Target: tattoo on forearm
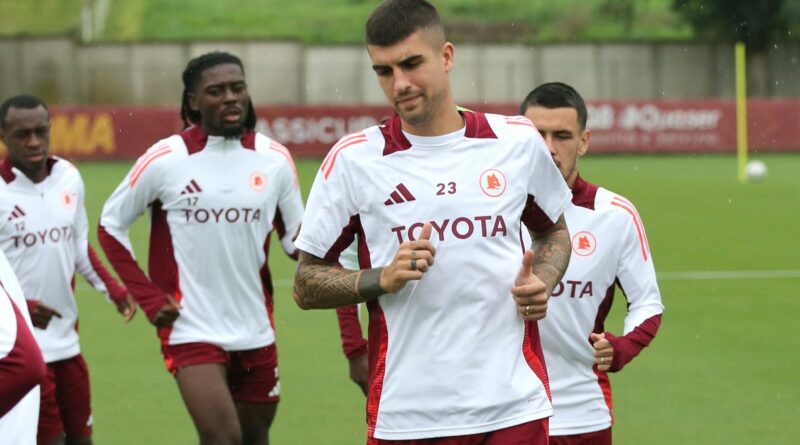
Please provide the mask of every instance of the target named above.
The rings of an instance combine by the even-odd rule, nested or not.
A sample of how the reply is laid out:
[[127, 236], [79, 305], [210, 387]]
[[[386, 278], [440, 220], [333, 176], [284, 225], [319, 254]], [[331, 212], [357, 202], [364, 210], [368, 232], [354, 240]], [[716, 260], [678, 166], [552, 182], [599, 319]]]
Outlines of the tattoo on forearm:
[[569, 234], [564, 223], [562, 228], [559, 224], [551, 230], [544, 234], [532, 234], [534, 240], [533, 247], [535, 254], [533, 266], [533, 272], [546, 284], [548, 295], [561, 279], [568, 265], [571, 254], [571, 246], [569, 238]]
[[380, 293], [376, 294], [375, 288], [380, 289], [375, 283], [374, 272], [376, 272], [379, 281], [380, 270], [355, 271], [338, 268], [323, 260], [305, 252], [301, 252], [295, 277], [294, 290], [299, 306], [308, 309], [325, 309], [360, 303], [376, 298]]

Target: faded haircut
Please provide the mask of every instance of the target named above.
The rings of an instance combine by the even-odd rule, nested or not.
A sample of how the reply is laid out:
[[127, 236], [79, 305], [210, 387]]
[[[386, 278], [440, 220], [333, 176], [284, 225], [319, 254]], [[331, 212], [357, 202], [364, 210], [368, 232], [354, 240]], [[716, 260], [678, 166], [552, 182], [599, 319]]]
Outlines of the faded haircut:
[[435, 7], [426, 0], [385, 0], [372, 12], [366, 23], [366, 44], [385, 47], [390, 46], [405, 39], [418, 30], [436, 30], [441, 36], [442, 43], [444, 43], [444, 25]]

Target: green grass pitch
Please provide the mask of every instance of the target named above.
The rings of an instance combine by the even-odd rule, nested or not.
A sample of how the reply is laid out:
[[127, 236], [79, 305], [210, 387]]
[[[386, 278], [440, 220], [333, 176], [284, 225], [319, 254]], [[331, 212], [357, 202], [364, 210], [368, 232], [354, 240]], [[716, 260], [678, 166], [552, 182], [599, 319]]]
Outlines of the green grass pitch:
[[[666, 308], [661, 330], [651, 347], [618, 375], [613, 375], [615, 425], [614, 432], [616, 444], [800, 444], [800, 427], [796, 420], [800, 399], [800, 340], [794, 331], [800, 311], [800, 242], [796, 241], [800, 209], [800, 154], [762, 155], [770, 171], [762, 183], [738, 184], [733, 156], [588, 156], [581, 163], [583, 177], [629, 197], [637, 206], [646, 226]], [[111, 305], [79, 279], [78, 292], [82, 346], [91, 372], [96, 443], [106, 444], [196, 444], [195, 433], [172, 378], [163, 368], [155, 332], [140, 312], [130, 325], [124, 326]], [[289, 285], [295, 266], [276, 248], [270, 261], [276, 281], [276, 319], [283, 396], [272, 432], [272, 444], [361, 444], [365, 442], [364, 397], [348, 378], [347, 365], [340, 348], [335, 314], [331, 311], [300, 311], [292, 300]], [[125, 174], [131, 163], [80, 163], [87, 188], [87, 207], [94, 226], [104, 201]], [[306, 194], [319, 164], [319, 159], [297, 161], [303, 189]], [[131, 230], [138, 258], [147, 258], [145, 217]], [[774, 276], [736, 274], [726, 278], [679, 274], [713, 271], [775, 271]], [[620, 332], [624, 301], [619, 294], [607, 327], [616, 333]]]

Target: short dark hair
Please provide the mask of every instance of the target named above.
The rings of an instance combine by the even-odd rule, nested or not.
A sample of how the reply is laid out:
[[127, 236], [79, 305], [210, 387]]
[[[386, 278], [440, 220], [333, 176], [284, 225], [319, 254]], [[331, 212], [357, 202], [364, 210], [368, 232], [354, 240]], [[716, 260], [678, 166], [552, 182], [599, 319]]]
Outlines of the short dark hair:
[[6, 118], [9, 108], [33, 109], [42, 106], [49, 114], [49, 110], [46, 104], [43, 100], [36, 96], [28, 94], [20, 94], [6, 99], [0, 106], [0, 127], [5, 128], [6, 122]]
[[573, 108], [577, 111], [578, 119], [581, 129], [585, 129], [587, 120], [587, 111], [585, 103], [580, 94], [571, 86], [561, 82], [551, 82], [540, 85], [530, 92], [520, 106], [519, 113], [523, 116], [530, 106], [541, 106], [548, 109], [559, 108]]
[[444, 25], [435, 7], [426, 0], [385, 0], [371, 13], [366, 23], [366, 41], [367, 45], [389, 46], [401, 41], [420, 29], [438, 29], [444, 36]]
[[[190, 60], [182, 74], [182, 79], [184, 86], [181, 107], [181, 117], [186, 127], [199, 123], [201, 117], [199, 112], [191, 109], [189, 105], [188, 96], [190, 92], [194, 90], [201, 77], [203, 71], [221, 64], [235, 64], [239, 66], [244, 74], [245, 70], [242, 61], [236, 56], [226, 52], [215, 51], [207, 53]], [[254, 130], [256, 123], [256, 117], [251, 98], [249, 105], [246, 118], [244, 123], [244, 127], [249, 130]]]

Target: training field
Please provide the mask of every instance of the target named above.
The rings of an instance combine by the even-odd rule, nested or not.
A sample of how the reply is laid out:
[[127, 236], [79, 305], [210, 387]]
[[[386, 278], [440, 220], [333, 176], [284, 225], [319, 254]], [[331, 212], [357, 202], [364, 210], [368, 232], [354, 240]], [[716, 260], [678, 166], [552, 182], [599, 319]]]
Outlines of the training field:
[[[728, 156], [590, 156], [582, 161], [583, 177], [625, 195], [636, 203], [647, 229], [666, 309], [661, 329], [652, 346], [618, 375], [612, 375], [616, 424], [614, 431], [616, 444], [800, 444], [800, 424], [796, 419], [800, 402], [800, 337], [797, 332], [800, 309], [800, 154], [760, 156], [770, 169], [765, 182], [741, 185], [736, 181], [735, 158]], [[195, 433], [171, 376], [164, 369], [155, 332], [140, 312], [130, 325], [124, 326], [111, 305], [81, 280], [77, 281], [83, 351], [91, 369], [96, 444], [197, 444]], [[335, 313], [331, 311], [302, 312], [292, 300], [290, 284], [294, 266], [274, 243], [271, 262], [276, 285], [275, 310], [280, 361], [282, 401], [271, 434], [273, 445], [315, 444], [346, 445], [365, 443], [364, 397], [349, 380], [346, 360], [341, 352]], [[80, 163], [87, 187], [89, 219], [96, 223], [103, 202], [125, 174], [131, 163]], [[297, 161], [303, 189], [306, 194], [321, 160]], [[131, 231], [139, 259], [146, 259], [146, 218]], [[619, 292], [607, 329], [619, 334], [625, 300]]]

